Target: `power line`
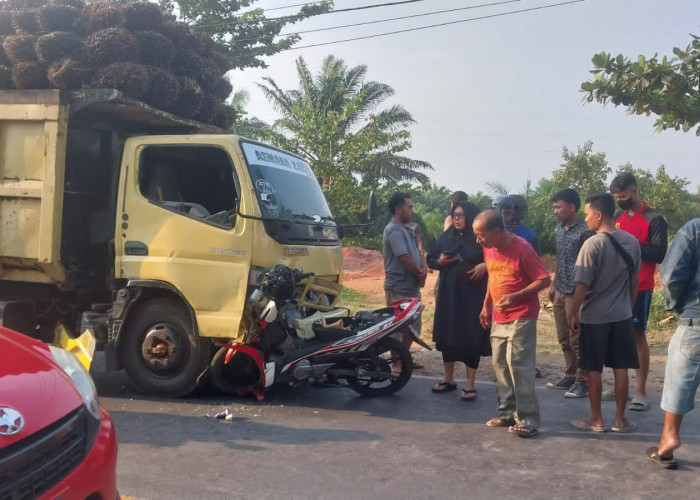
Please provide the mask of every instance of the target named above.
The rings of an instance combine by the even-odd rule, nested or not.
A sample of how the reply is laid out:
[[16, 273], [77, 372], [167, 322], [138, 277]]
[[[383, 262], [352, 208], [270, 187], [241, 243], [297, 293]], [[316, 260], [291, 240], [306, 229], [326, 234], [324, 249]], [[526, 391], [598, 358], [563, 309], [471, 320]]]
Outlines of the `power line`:
[[[478, 8], [487, 7], [523, 1], [521, 0], [503, 0], [505, 1], [455, 8], [418, 14], [409, 15], [391, 18], [341, 25], [302, 31], [292, 32], [276, 35], [276, 37], [305, 34], [360, 26], [376, 24], [386, 22], [422, 17], [447, 13], [465, 10], [470, 10]], [[244, 38], [240, 39], [236, 39], [236, 42], [245, 42], [258, 40], [256, 38]]]
[[277, 7], [268, 8], [264, 9], [265, 12], [279, 10], [296, 7], [303, 6], [308, 6], [316, 4], [320, 2], [305, 2], [307, 3], [302, 3], [283, 6]]
[[292, 47], [285, 50], [298, 50], [306, 48], [329, 45], [379, 37], [416, 31], [437, 27], [457, 24], [479, 20], [501, 17], [514, 14], [539, 10], [567, 5], [582, 2], [586, 0], [572, 0], [564, 2], [536, 7], [529, 8], [502, 13], [487, 15], [471, 18], [441, 23], [406, 29], [346, 39]]
[[[273, 18], [253, 20], [237, 21], [209, 24], [194, 25], [193, 28], [197, 29], [224, 26], [233, 26], [251, 24], [257, 24], [261, 22], [268, 22], [294, 20], [297, 16], [281, 16]], [[389, 2], [378, 4], [373, 4], [364, 6], [333, 10], [316, 14], [317, 16], [362, 10], [372, 9], [421, 2], [428, 0], [400, 0], [402, 1]], [[311, 4], [299, 4], [302, 5], [313, 5]], [[266, 9], [270, 11], [275, 9]]]

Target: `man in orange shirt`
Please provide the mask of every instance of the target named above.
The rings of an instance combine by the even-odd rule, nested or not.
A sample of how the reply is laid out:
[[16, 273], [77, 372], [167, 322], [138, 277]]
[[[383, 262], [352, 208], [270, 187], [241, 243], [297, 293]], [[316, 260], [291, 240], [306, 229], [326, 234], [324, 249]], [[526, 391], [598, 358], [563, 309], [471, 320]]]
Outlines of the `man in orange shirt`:
[[484, 328], [491, 328], [491, 340], [493, 355], [493, 366], [498, 398], [499, 417], [489, 420], [486, 425], [490, 427], [508, 427], [510, 432], [522, 437], [531, 437], [537, 433], [540, 422], [540, 412], [535, 390], [535, 365], [537, 338], [536, 324], [539, 312], [538, 292], [548, 287], [552, 283], [547, 269], [531, 245], [524, 239], [505, 230], [501, 215], [491, 209], [480, 213], [474, 220], [473, 230], [479, 244], [484, 247], [484, 256], [488, 271], [488, 289], [480, 316], [480, 322]]

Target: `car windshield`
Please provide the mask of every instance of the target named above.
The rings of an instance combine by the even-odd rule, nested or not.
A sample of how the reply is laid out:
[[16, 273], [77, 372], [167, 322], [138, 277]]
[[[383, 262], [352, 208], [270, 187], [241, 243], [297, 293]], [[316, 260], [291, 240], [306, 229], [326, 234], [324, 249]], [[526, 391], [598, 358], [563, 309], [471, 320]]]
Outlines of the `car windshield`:
[[286, 219], [297, 219], [319, 221], [331, 219], [331, 213], [317, 180], [308, 164], [304, 160], [285, 152], [258, 144], [241, 141], [241, 145], [246, 159], [256, 194], [263, 216]]

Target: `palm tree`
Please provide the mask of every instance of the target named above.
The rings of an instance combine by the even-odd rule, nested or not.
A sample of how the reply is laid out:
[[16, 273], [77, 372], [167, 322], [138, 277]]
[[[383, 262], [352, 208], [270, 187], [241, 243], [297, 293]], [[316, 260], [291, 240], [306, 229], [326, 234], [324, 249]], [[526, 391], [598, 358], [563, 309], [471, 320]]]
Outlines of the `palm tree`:
[[363, 177], [398, 182], [403, 181], [428, 183], [428, 176], [420, 170], [433, 170], [429, 163], [409, 158], [400, 154], [411, 147], [410, 133], [405, 129], [415, 122], [410, 113], [398, 104], [379, 110], [380, 105], [395, 93], [389, 85], [365, 80], [367, 69], [365, 65], [347, 67], [343, 60], [330, 55], [325, 58], [318, 75], [312, 75], [303, 58], [299, 58], [296, 63], [299, 82], [299, 89], [284, 91], [270, 78], [264, 78], [265, 84], [258, 84], [268, 99], [282, 115], [272, 126], [272, 140], [282, 147], [298, 154], [308, 160], [326, 193], [347, 188], [349, 183], [356, 185]]

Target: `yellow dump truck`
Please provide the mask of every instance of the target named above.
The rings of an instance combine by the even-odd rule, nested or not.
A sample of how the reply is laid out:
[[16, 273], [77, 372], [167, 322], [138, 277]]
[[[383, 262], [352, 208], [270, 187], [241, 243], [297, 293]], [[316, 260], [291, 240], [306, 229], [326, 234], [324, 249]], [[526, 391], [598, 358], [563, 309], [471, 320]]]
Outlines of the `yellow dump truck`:
[[108, 368], [125, 368], [133, 384], [144, 392], [178, 396], [192, 391], [211, 360], [216, 342], [240, 338], [245, 330], [244, 308], [249, 287], [261, 271], [279, 264], [301, 268], [336, 283], [341, 281], [342, 262], [339, 232], [315, 176], [305, 160], [284, 151], [154, 109], [106, 88], [67, 94], [54, 91], [0, 91], [0, 319], [5, 326], [50, 342], [58, 325], [65, 325], [73, 338], [88, 330], [95, 335], [97, 350], [105, 349]]

